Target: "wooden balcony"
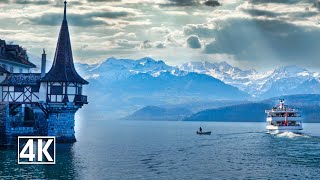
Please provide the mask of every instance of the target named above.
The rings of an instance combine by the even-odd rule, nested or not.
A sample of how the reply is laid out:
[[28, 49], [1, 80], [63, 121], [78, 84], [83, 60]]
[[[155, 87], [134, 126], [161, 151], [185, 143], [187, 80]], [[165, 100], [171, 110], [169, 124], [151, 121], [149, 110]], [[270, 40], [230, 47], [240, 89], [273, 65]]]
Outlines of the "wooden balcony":
[[75, 95], [74, 102], [77, 104], [88, 104], [87, 97], [88, 96], [80, 95]]

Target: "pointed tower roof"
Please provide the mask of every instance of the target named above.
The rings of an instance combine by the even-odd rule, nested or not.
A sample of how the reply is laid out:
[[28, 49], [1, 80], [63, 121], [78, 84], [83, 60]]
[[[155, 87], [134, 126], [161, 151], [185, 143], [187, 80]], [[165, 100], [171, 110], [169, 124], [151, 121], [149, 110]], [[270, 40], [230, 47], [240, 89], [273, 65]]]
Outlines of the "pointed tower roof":
[[60, 32], [58, 39], [55, 55], [53, 64], [50, 70], [41, 80], [41, 81], [50, 82], [74, 82], [84, 84], [88, 84], [88, 82], [81, 77], [77, 72], [75, 69], [74, 65], [71, 45], [66, 14], [66, 7], [67, 3], [65, 0], [64, 11], [64, 16], [61, 27]]

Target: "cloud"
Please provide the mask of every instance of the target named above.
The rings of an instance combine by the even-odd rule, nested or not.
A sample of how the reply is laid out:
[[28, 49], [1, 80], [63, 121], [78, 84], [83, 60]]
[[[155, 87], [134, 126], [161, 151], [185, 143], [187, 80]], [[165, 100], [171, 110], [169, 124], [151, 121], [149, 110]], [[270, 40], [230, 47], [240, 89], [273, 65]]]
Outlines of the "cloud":
[[[56, 6], [62, 6], [64, 1], [62, 0], [0, 0], [0, 4], [4, 2], [5, 2], [9, 4], [27, 5], [47, 5], [52, 4]], [[82, 1], [72, 1], [69, 6], [79, 5], [82, 4]]]
[[140, 44], [140, 48], [142, 49], [146, 49], [154, 47], [153, 46], [152, 42], [150, 40], [146, 40], [144, 41]]
[[215, 0], [208, 0], [202, 3], [202, 0], [167, 0], [169, 1], [169, 3], [165, 5], [178, 6], [194, 6], [203, 5], [201, 4], [208, 6], [214, 7], [222, 5], [217, 1]]
[[199, 4], [199, 1], [197, 0], [169, 0], [171, 5], [180, 6], [190, 6], [194, 5]]
[[195, 49], [201, 48], [201, 43], [199, 37], [195, 35], [192, 35], [188, 37], [187, 40], [187, 44], [190, 48]]
[[155, 33], [163, 34], [167, 34], [171, 31], [167, 28], [165, 27], [153, 27], [148, 31]]
[[84, 45], [82, 45], [81, 48], [84, 49], [88, 48], [90, 46], [86, 44]]
[[[314, 5], [314, 0], [247, 0], [243, 1], [235, 0], [133, 0], [128, 1], [120, 0], [68, 0], [68, 21], [70, 25], [79, 26], [74, 28], [70, 27], [75, 57], [88, 62], [92, 60], [96, 62], [108, 56], [121, 56], [127, 58], [149, 55], [166, 59], [172, 59], [171, 64], [188, 59], [204, 59], [223, 54], [233, 58], [243, 64], [244, 61], [256, 68], [277, 65], [282, 62], [299, 65], [305, 63], [306, 57], [310, 64], [320, 68], [320, 62], [316, 61], [320, 55], [316, 47], [320, 47], [318, 41], [320, 37], [320, 19], [318, 5]], [[53, 35], [58, 32], [57, 27], [46, 27], [50, 26], [60, 26], [63, 14], [63, 0], [0, 0], [0, 25], [0, 34], [9, 41], [14, 41], [26, 47], [28, 51], [34, 54], [41, 52], [40, 48], [49, 46], [54, 48], [57, 37]], [[214, 8], [216, 2], [220, 2], [223, 6]], [[192, 51], [190, 48], [200, 48]], [[12, 31], [18, 29], [22, 32]]]
[[51, 3], [49, 0], [14, 0], [11, 2], [18, 4], [27, 4], [32, 5], [30, 4], [35, 5], [47, 5]]
[[272, 17], [276, 17], [282, 14], [280, 13], [274, 12], [265, 10], [255, 9], [252, 8], [248, 9], [243, 9], [243, 12], [245, 12], [253, 16], [261, 16]]
[[101, 12], [102, 11], [98, 12], [94, 12], [85, 14], [84, 16], [93, 17], [109, 18], [114, 19], [129, 16], [127, 15], [132, 15], [134, 14], [127, 12], [123, 11], [113, 12], [107, 11]]
[[147, 40], [143, 41], [140, 45], [140, 49], [149, 49], [154, 48], [161, 49], [166, 48], [166, 46], [164, 42], [158, 42], [160, 41], [154, 42], [153, 42], [149, 40]]
[[187, 25], [183, 27], [184, 34], [187, 35], [196, 35], [200, 37], [210, 37], [212, 38], [215, 34], [215, 32], [219, 29], [216, 25], [212, 24], [187, 24]]
[[121, 0], [87, 0], [87, 2], [121, 2]]
[[209, 0], [203, 3], [207, 6], [211, 6], [214, 7], [222, 5], [217, 1], [215, 0]]
[[[116, 19], [128, 16], [131, 13], [123, 11], [115, 12], [99, 11], [101, 12], [93, 12], [82, 14], [78, 14], [70, 13], [67, 15], [68, 21], [70, 25], [79, 26], [86, 26], [105, 25], [110, 25], [107, 20], [102, 20], [105, 19]], [[61, 23], [62, 15], [61, 13], [47, 13], [37, 17], [33, 18], [32, 17], [30, 21], [35, 24], [44, 25], [55, 26], [60, 24]]]
[[[107, 23], [101, 20], [93, 19], [90, 16], [73, 14], [68, 14], [68, 21], [70, 25], [79, 26], [85, 26], [83, 27], [90, 26], [94, 26], [98, 25], [107, 24]], [[30, 20], [31, 23], [41, 25], [53, 26], [57, 26], [61, 24], [62, 16], [62, 14], [58, 13], [47, 13], [38, 17], [32, 18]]]
[[164, 43], [160, 42], [158, 42], [155, 46], [156, 48], [161, 49], [166, 47], [166, 45]]
[[272, 63], [301, 64], [303, 65], [303, 60], [307, 58], [310, 64], [317, 64], [319, 67], [318, 57], [320, 57], [320, 53], [317, 49], [320, 45], [320, 28], [307, 28], [278, 20], [261, 20], [239, 19], [233, 19], [228, 21], [222, 28], [221, 30], [215, 32], [214, 39], [211, 43], [206, 44], [204, 52], [208, 54], [229, 54], [234, 55], [236, 59], [248, 61], [259, 65]]
[[256, 4], [271, 3], [275, 3], [288, 4], [292, 4], [297, 3], [302, 1], [300, 0], [249, 0], [250, 3]]
[[138, 47], [140, 43], [136, 41], [130, 41], [126, 39], [117, 39], [115, 42], [117, 46], [117, 48], [125, 48], [130, 49]]

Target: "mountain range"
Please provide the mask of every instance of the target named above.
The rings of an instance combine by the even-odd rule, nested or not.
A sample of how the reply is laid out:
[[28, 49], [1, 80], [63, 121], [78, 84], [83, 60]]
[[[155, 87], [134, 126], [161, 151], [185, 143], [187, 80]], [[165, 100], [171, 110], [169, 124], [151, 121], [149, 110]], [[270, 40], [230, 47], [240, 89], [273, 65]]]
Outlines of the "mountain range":
[[[155, 107], [151, 107], [147, 106], [124, 118], [124, 119], [129, 120], [150, 120], [157, 121], [161, 120], [192, 121], [201, 121], [230, 122], [265, 122], [266, 118], [265, 110], [270, 109], [276, 105], [279, 101], [279, 97], [275, 97], [261, 101], [249, 102], [239, 102], [236, 104], [210, 108], [206, 109], [190, 114], [191, 111], [183, 106], [177, 106], [173, 108]], [[320, 95], [310, 94], [304, 94], [302, 95], [298, 95], [282, 96], [280, 97], [288, 100], [284, 102], [289, 105], [289, 106], [300, 110], [304, 122], [315, 123], [320, 123]]]
[[202, 62], [191, 62], [183, 64], [178, 67], [182, 70], [190, 72], [197, 72], [202, 74], [206, 74], [221, 80], [226, 83], [236, 87], [243, 91], [248, 93], [254, 97], [260, 99], [268, 98], [281, 95], [306, 94], [311, 93], [309, 94], [320, 93], [320, 87], [319, 80], [320, 76], [319, 73], [312, 72], [300, 67], [294, 66], [287, 66], [274, 69], [263, 73], [259, 73], [255, 70], [243, 70], [237, 67], [232, 66], [225, 62], [216, 63], [212, 63], [206, 61]]
[[[319, 73], [309, 71], [303, 68], [295, 66], [287, 66], [273, 69], [267, 72], [260, 73], [253, 69], [245, 70], [233, 66], [226, 62], [222, 62], [212, 63], [207, 61], [199, 62], [191, 62], [175, 66], [171, 66], [162, 61], [146, 57], [137, 60], [125, 59], [109, 58], [98, 64], [82, 64], [76, 63], [76, 67], [79, 73], [90, 82], [89, 86], [85, 88], [90, 104], [87, 109], [96, 111], [95, 115], [114, 118], [126, 116], [137, 110], [146, 106], [159, 106], [163, 108], [189, 104], [192, 108], [186, 107], [193, 112], [197, 112], [209, 108], [216, 108], [219, 101], [222, 102], [229, 102], [229, 104], [220, 103], [220, 106], [238, 104], [234, 102], [253, 101], [259, 101], [269, 98], [278, 96], [298, 94], [315, 94], [320, 93]], [[51, 63], [47, 63], [49, 67]]]
[[100, 64], [96, 65], [77, 65], [79, 71], [83, 73], [86, 78], [90, 83], [87, 89], [90, 92], [89, 101], [97, 106], [89, 106], [95, 109], [105, 109], [112, 113], [112, 116], [117, 117], [125, 115], [145, 106], [150, 105], [152, 106], [162, 104], [174, 104], [203, 101], [230, 100], [244, 100], [252, 97], [249, 94], [237, 88], [209, 75], [192, 72], [183, 71], [176, 67], [170, 66], [161, 61], [157, 61], [150, 58], [143, 58], [138, 60], [120, 59], [110, 58]]
[[[196, 113], [184, 119], [186, 121], [219, 121], [242, 122], [265, 122], [266, 117], [265, 110], [270, 109], [275, 106], [278, 102], [280, 97], [276, 97], [261, 101], [235, 105], [224, 107], [217, 108], [204, 110]], [[282, 96], [281, 98], [287, 99], [286, 103], [291, 107], [300, 110], [303, 118], [303, 122], [316, 123], [320, 123], [320, 95], [312, 94], [305, 94], [303, 95], [298, 95]]]
[[237, 67], [231, 65], [225, 61], [213, 63], [207, 61], [197, 62], [190, 62], [176, 66], [167, 65], [163, 60], [156, 60], [146, 57], [138, 60], [109, 58], [101, 63], [92, 65], [82, 64], [78, 64], [79, 69], [86, 74], [86, 79], [104, 79], [110, 81], [114, 81], [123, 80], [131, 76], [138, 75], [137, 78], [141, 75], [149, 75], [155, 78], [171, 75], [171, 78], [178, 77], [183, 77], [194, 73], [198, 75], [206, 75], [219, 80], [226, 84], [233, 86], [257, 99], [262, 99], [269, 98], [280, 95], [307, 94], [311, 94], [320, 93], [320, 73], [316, 72], [312, 72], [306, 69], [295, 66], [287, 66], [281, 67], [265, 72], [260, 73], [253, 69], [247, 70], [243, 70]]

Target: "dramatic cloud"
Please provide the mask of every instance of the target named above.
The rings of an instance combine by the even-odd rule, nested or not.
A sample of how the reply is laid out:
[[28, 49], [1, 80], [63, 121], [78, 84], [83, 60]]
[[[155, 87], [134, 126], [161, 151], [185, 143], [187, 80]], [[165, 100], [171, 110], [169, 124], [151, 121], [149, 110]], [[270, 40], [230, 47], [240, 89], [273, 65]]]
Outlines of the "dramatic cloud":
[[288, 4], [292, 4], [297, 3], [302, 1], [300, 0], [249, 0], [249, 2], [254, 4], [265, 3], [281, 3]]
[[[70, 25], [79, 26], [93, 26], [98, 25], [107, 24], [107, 23], [101, 20], [96, 20], [89, 16], [83, 15], [80, 16], [76, 14], [69, 14], [68, 17], [68, 21]], [[62, 23], [61, 22], [62, 15], [57, 13], [48, 13], [38, 17], [30, 19], [31, 23], [41, 25], [56, 26]]]
[[222, 5], [217, 1], [215, 0], [208, 0], [203, 2], [202, 0], [168, 0], [170, 3], [166, 5], [181, 6], [192, 6], [204, 4], [204, 5], [214, 7]]
[[[132, 0], [128, 1], [114, 0], [68, 0], [68, 19], [75, 60], [80, 62], [97, 63], [111, 56], [117, 57], [138, 59], [144, 56], [150, 56], [157, 59], [163, 59], [172, 65], [191, 60], [199, 60], [218, 61], [223, 60], [232, 61], [240, 66], [251, 65], [246, 68], [265, 68], [281, 65], [296, 65], [309, 66], [320, 70], [319, 52], [317, 48], [320, 44], [320, 16], [319, 12], [320, 2], [312, 0], [182, 0]], [[47, 49], [48, 59], [52, 59], [63, 14], [63, 0], [0, 0], [0, 38], [22, 45], [32, 55], [40, 56], [43, 47]]]
[[205, 4], [205, 5], [214, 7], [222, 5], [217, 1], [213, 0], [209, 0], [203, 3]]
[[[115, 19], [128, 16], [131, 13], [125, 12], [91, 12], [93, 13], [77, 14], [68, 14], [68, 20], [70, 24], [70, 25], [79, 26], [89, 26], [102, 25], [102, 24], [106, 25], [110, 25], [107, 20], [103, 20], [104, 18], [108, 19]], [[32, 18], [30, 22], [35, 23], [41, 25], [46, 25], [55, 26], [61, 23], [61, 19], [62, 17], [61, 13], [47, 13], [40, 16], [41, 17]]]
[[320, 52], [316, 50], [320, 45], [320, 41], [313, 41], [320, 38], [320, 30], [315, 28], [310, 28], [306, 29], [295, 25], [275, 20], [254, 20], [256, 21], [239, 19], [234, 19], [228, 22], [221, 30], [215, 32], [214, 41], [206, 45], [205, 52], [210, 54], [221, 53], [231, 54], [235, 55], [237, 59], [248, 60], [261, 65], [271, 63], [277, 63], [281, 62], [286, 64], [290, 63], [303, 65], [303, 59], [307, 58], [309, 63], [320, 65], [317, 59], [320, 55]]
[[29, 4], [38, 5], [46, 5], [50, 4], [50, 1], [46, 0], [15, 0], [11, 2], [19, 4], [25, 4], [25, 5]]
[[197, 0], [168, 0], [170, 1], [172, 5], [183, 6], [191, 6], [199, 3], [199, 1]]
[[89, 2], [119, 2], [122, 0], [86, 0]]
[[189, 36], [187, 39], [187, 43], [190, 48], [195, 49], [201, 48], [201, 43], [199, 37], [195, 35], [191, 35], [193, 36]]

